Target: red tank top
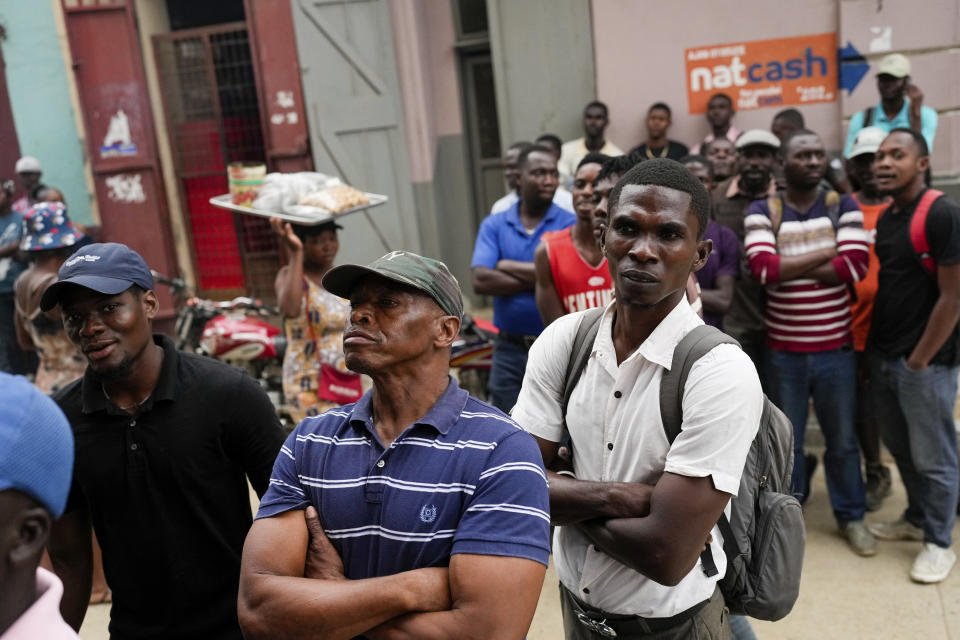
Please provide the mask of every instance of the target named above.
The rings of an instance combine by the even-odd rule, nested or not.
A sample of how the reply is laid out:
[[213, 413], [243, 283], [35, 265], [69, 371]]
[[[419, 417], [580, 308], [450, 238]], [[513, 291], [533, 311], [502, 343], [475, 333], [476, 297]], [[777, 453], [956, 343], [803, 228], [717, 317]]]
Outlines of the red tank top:
[[553, 280], [565, 311], [569, 313], [607, 305], [613, 297], [613, 288], [612, 281], [605, 257], [596, 268], [588, 264], [575, 248], [571, 234], [572, 230], [570, 228], [544, 234], [542, 242], [546, 243]]

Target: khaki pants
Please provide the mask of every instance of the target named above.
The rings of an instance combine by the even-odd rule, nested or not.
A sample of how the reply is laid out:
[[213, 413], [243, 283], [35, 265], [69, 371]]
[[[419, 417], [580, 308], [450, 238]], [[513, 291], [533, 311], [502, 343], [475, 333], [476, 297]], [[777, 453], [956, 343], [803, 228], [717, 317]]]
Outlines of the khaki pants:
[[[726, 608], [720, 590], [716, 589], [705, 606], [691, 617], [670, 628], [646, 632], [639, 630], [632, 633], [622, 633], [617, 623], [630, 616], [612, 616], [605, 623], [617, 631], [616, 639], [621, 640], [641, 639], [646, 640], [730, 640], [731, 636], [729, 621], [729, 613]], [[577, 616], [580, 607], [571, 592], [560, 585], [564, 631], [566, 640], [603, 640], [607, 637], [581, 623]]]

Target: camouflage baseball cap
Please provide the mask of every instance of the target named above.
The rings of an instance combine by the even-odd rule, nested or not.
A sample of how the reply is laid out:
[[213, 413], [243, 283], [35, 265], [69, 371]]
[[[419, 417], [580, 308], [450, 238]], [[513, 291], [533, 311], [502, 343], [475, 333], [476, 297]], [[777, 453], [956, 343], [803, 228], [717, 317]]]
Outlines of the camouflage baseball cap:
[[332, 293], [344, 298], [349, 298], [354, 288], [362, 278], [368, 275], [378, 275], [421, 291], [429, 296], [449, 315], [461, 318], [463, 314], [463, 303], [460, 285], [444, 263], [440, 261], [405, 251], [394, 251], [383, 256], [366, 266], [348, 264], [334, 267], [322, 279], [323, 286]]

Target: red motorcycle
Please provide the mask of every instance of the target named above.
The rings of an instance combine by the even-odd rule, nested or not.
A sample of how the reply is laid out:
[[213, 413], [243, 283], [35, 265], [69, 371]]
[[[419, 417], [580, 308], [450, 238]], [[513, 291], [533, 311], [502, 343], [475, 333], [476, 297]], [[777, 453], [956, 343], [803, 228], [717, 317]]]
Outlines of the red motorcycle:
[[[175, 325], [176, 343], [178, 349], [215, 358], [244, 369], [261, 384], [274, 404], [285, 426], [292, 427], [283, 401], [282, 366], [286, 340], [281, 330], [263, 318], [279, 316], [279, 310], [250, 297], [239, 297], [223, 302], [187, 296], [187, 284], [181, 279], [172, 279], [153, 271], [155, 282], [169, 286], [177, 304], [177, 317]], [[465, 314], [458, 338], [452, 346], [450, 366], [458, 369], [459, 384], [476, 398], [487, 400], [488, 384], [494, 342], [498, 329], [488, 321]]]
[[450, 366], [458, 369], [459, 385], [476, 398], [487, 401], [489, 395], [488, 386], [494, 343], [498, 330], [490, 321], [464, 314], [459, 335], [452, 345]]
[[220, 302], [196, 297], [187, 297], [187, 284], [181, 279], [172, 279], [153, 271], [155, 282], [169, 286], [177, 304], [177, 317], [175, 325], [175, 342], [178, 349], [214, 358], [242, 368], [264, 388], [276, 408], [285, 426], [289, 420], [283, 403], [282, 366], [287, 340], [280, 329], [263, 318], [279, 316], [279, 310], [257, 299], [242, 297]]

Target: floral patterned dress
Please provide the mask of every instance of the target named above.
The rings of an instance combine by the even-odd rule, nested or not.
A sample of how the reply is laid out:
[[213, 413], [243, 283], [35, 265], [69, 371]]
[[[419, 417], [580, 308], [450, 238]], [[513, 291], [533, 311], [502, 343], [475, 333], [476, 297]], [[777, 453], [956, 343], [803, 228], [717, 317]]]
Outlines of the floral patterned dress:
[[291, 410], [292, 418], [298, 422], [305, 417], [319, 414], [340, 405], [317, 398], [321, 362], [346, 372], [343, 348], [343, 333], [350, 311], [349, 302], [327, 291], [304, 277], [300, 316], [293, 318], [286, 318], [284, 323], [287, 345], [283, 366], [283, 386], [285, 401]]
[[39, 364], [34, 383], [43, 393], [52, 394], [83, 375], [87, 364], [85, 359], [79, 351], [68, 339], [60, 321], [51, 318], [40, 310], [39, 305], [40, 297], [47, 286], [57, 280], [57, 274], [53, 271], [44, 277], [32, 278], [33, 267], [20, 276], [15, 285], [15, 304], [19, 322], [30, 336], [38, 355]]

